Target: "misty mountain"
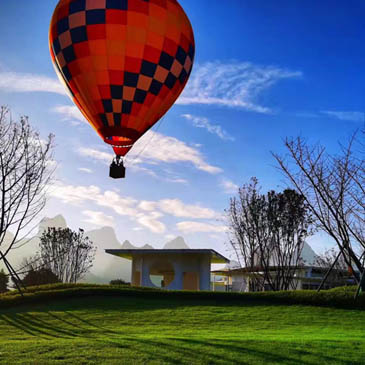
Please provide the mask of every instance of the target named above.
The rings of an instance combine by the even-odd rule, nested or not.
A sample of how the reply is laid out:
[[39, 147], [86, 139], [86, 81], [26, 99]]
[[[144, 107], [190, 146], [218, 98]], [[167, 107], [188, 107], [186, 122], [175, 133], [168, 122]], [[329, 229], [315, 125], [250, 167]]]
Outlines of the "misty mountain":
[[[131, 273], [131, 261], [105, 253], [105, 249], [154, 249], [154, 247], [148, 244], [141, 246], [134, 246], [130, 241], [126, 240], [121, 244], [117, 237], [113, 228], [109, 227], [100, 228], [85, 232], [85, 236], [89, 237], [96, 247], [96, 253], [92, 268], [81, 281], [93, 283], [107, 283], [111, 280], [116, 279], [122, 279], [129, 282]], [[50, 227], [61, 228], [67, 228], [67, 223], [65, 219], [62, 215], [58, 215], [52, 218], [44, 217], [35, 230], [36, 234], [29, 239], [21, 241], [16, 245], [19, 248], [11, 250], [7, 257], [16, 270], [20, 267], [24, 258], [35, 255], [39, 249], [39, 245], [41, 234]], [[164, 248], [189, 248], [182, 237], [178, 237], [173, 240], [165, 244]], [[9, 233], [6, 240], [8, 242], [12, 240], [13, 235]], [[0, 261], [0, 268], [5, 266]]]
[[132, 245], [127, 239], [126, 241], [124, 241], [121, 247], [123, 249], [154, 249], [154, 247], [150, 245], [146, 244], [145, 245], [140, 247]]
[[163, 247], [163, 249], [189, 249], [189, 247], [186, 243], [183, 237], [180, 236], [166, 243]]
[[301, 257], [306, 265], [314, 265], [315, 261], [317, 255], [308, 243], [304, 242], [304, 244], [302, 252]]
[[[317, 256], [315, 252], [308, 243], [304, 242], [304, 243], [302, 251], [301, 258], [304, 262], [305, 265], [309, 266], [314, 265]], [[224, 270], [230, 270], [238, 268], [240, 268], [240, 263], [236, 261], [232, 260], [231, 259], [230, 263], [226, 264], [223, 269]], [[274, 266], [277, 264], [274, 262], [269, 263]]]

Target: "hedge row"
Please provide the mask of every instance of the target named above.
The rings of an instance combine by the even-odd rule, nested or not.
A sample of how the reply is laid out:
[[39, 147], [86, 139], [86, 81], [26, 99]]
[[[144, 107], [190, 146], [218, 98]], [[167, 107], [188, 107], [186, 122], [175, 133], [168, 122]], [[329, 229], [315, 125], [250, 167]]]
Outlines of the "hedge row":
[[310, 290], [300, 291], [265, 292], [247, 293], [235, 293], [215, 292], [171, 291], [148, 288], [139, 288], [127, 286], [80, 284], [53, 284], [36, 287], [31, 287], [26, 290], [23, 297], [16, 291], [13, 291], [0, 295], [0, 308], [7, 308], [23, 304], [43, 302], [53, 300], [59, 300], [65, 298], [76, 298], [90, 296], [107, 296], [134, 297], [150, 299], [160, 299], [165, 298], [170, 300], [207, 301], [213, 302], [218, 305], [234, 304], [243, 305], [252, 303], [265, 304], [306, 305], [322, 306], [353, 309], [365, 309], [365, 294], [361, 294], [355, 302], [354, 297], [356, 287], [343, 287], [330, 290], [324, 290], [319, 293]]

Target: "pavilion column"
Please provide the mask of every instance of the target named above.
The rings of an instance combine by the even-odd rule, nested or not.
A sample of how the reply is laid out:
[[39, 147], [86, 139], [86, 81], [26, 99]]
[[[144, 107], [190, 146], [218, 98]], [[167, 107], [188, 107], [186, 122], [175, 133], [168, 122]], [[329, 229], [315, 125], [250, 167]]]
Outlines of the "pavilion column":
[[209, 291], [210, 289], [210, 280], [211, 274], [210, 270], [211, 266], [211, 255], [209, 254], [207, 255], [202, 255], [200, 265], [200, 271], [199, 286], [199, 290], [204, 290]]
[[146, 286], [144, 287], [150, 286], [149, 273], [149, 268], [148, 261], [145, 257], [141, 257], [141, 286]]
[[177, 261], [174, 266], [174, 284], [172, 288], [170, 289], [178, 290], [182, 290], [183, 288], [183, 272], [182, 265], [180, 261]]

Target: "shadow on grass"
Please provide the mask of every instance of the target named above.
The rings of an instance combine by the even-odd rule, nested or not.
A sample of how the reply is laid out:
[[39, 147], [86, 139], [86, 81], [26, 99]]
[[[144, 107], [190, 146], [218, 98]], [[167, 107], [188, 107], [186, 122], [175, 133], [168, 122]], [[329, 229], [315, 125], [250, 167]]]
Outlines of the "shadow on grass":
[[88, 309], [103, 310], [123, 310], [123, 312], [134, 312], [150, 310], [165, 309], [174, 309], [200, 307], [212, 307], [223, 308], [272, 306], [273, 307], [288, 306], [281, 303], [269, 303], [261, 301], [249, 301], [245, 303], [240, 303], [233, 301], [227, 301], [186, 299], [182, 300], [177, 298], [153, 298], [131, 297], [124, 297], [120, 296], [108, 297], [100, 295], [101, 296], [93, 296], [91, 300], [87, 300], [83, 297], [68, 298], [67, 300], [62, 298], [45, 303], [36, 302], [9, 308], [0, 309], [0, 314], [21, 313], [32, 311], [33, 312], [57, 311], [62, 312], [67, 312], [76, 310], [80, 310], [84, 311]]
[[[98, 321], [89, 320], [69, 311], [57, 313], [46, 311], [41, 319], [38, 313], [26, 313], [0, 314], [0, 320], [32, 336], [48, 339], [52, 338], [67, 339], [74, 339], [79, 338], [90, 339], [90, 346], [97, 345], [98, 349], [114, 347], [122, 357], [124, 350], [137, 354], [138, 363], [154, 362], [166, 364], [234, 364], [246, 365], [254, 363], [263, 364], [273, 364], [294, 365], [340, 364], [347, 365], [362, 364], [356, 360], [349, 360], [341, 358], [341, 350], [336, 350], [331, 357], [331, 349], [341, 342], [333, 341], [264, 341], [210, 338], [204, 339], [196, 337], [190, 338], [185, 337], [177, 338], [166, 337], [161, 333], [162, 338], [150, 339], [147, 334], [141, 334], [137, 337], [132, 337], [125, 333], [115, 332], [99, 325]], [[114, 359], [115, 353], [103, 353], [106, 360]], [[342, 347], [346, 346], [341, 343]]]
[[[257, 364], [305, 365], [332, 364], [352, 365], [364, 363], [362, 361], [339, 359], [336, 355], [332, 356], [327, 356], [323, 354], [321, 344], [317, 344], [317, 347], [311, 348], [310, 343], [273, 342], [247, 341], [212, 339], [202, 340], [182, 338], [168, 338], [161, 340], [153, 340], [142, 338], [125, 338], [122, 345], [114, 342], [109, 343], [116, 347], [127, 348], [131, 349], [147, 356], [150, 362], [161, 362], [165, 364], [238, 364], [242, 365]], [[304, 349], [297, 348], [304, 345]]]
[[66, 330], [64, 326], [60, 327], [55, 324], [54, 321], [50, 321], [42, 320], [39, 316], [35, 316], [31, 314], [22, 313], [20, 314], [6, 314], [0, 315], [0, 320], [2, 320], [8, 324], [32, 336], [44, 338], [48, 338], [52, 337], [57, 338], [73, 338], [78, 337], [74, 330]]

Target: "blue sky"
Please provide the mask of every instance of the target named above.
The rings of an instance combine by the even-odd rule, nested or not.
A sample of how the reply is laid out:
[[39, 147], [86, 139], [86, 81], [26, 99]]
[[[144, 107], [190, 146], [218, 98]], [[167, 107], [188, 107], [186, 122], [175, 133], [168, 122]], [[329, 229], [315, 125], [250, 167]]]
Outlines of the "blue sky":
[[[112, 152], [84, 121], [66, 95], [53, 70], [48, 49], [48, 25], [57, 0], [38, 1], [18, 0], [0, 2], [0, 104], [10, 106], [14, 118], [24, 114], [29, 116], [32, 123], [44, 136], [51, 132], [56, 135], [57, 178], [44, 214], [51, 216], [62, 213], [71, 227], [90, 229], [112, 224], [120, 241], [127, 239], [136, 244], [150, 243], [157, 247], [176, 235], [182, 235], [192, 247], [212, 247], [224, 253], [227, 238], [221, 216], [237, 186], [247, 182], [251, 176], [256, 176], [265, 189], [283, 189], [286, 183], [276, 168], [270, 151], [283, 152], [283, 137], [300, 135], [314, 142], [320, 142], [333, 152], [337, 149], [337, 141], [346, 139], [355, 129], [363, 126], [365, 75], [363, 71], [365, 34], [364, 28], [365, 2], [352, 0], [342, 2], [309, 0], [305, 1], [281, 0], [254, 1], [238, 0], [180, 0], [193, 25], [196, 41], [196, 58], [193, 73], [184, 93], [158, 126], [138, 142], [127, 159], [127, 179], [114, 181], [107, 177]], [[311, 242], [314, 249], [319, 250], [331, 244], [324, 236], [316, 236]]]

